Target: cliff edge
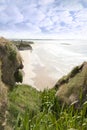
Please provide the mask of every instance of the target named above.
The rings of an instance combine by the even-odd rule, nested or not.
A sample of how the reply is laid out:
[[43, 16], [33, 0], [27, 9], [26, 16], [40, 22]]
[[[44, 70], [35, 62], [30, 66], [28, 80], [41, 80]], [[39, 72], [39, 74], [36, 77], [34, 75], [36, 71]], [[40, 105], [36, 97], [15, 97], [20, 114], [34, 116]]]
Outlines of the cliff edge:
[[3, 38], [0, 38], [0, 60], [2, 65], [1, 66], [1, 74], [2, 72], [1, 78], [4, 83], [8, 85], [13, 86], [15, 84], [16, 80], [16, 75], [20, 68], [21, 69], [23, 68], [22, 59], [20, 55], [20, 54], [17, 49], [11, 41], [10, 43], [10, 41]]
[[3, 130], [4, 129], [5, 121], [6, 108], [7, 104], [7, 93], [8, 89], [15, 85], [16, 82], [22, 82], [22, 75], [19, 73], [22, 71], [19, 71], [23, 68], [22, 59], [17, 49], [14, 45], [13, 43], [6, 39], [2, 37], [0, 39], [0, 130]]
[[71, 104], [77, 102], [75, 103], [80, 104], [86, 101], [87, 99], [87, 62], [85, 62], [79, 66], [77, 66], [67, 75], [58, 80], [58, 81], [55, 86], [55, 87], [57, 90], [56, 97], [58, 97], [58, 99], [62, 102], [66, 103], [67, 104]]

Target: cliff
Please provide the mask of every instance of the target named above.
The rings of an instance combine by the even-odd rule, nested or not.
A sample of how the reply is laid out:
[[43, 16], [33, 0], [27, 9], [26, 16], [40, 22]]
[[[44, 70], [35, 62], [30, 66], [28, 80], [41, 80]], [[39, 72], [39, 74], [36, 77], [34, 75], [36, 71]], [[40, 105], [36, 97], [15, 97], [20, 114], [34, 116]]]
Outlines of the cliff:
[[70, 104], [74, 103], [79, 104], [79, 105], [87, 100], [87, 62], [85, 62], [79, 66], [77, 66], [67, 75], [58, 80], [57, 84], [56, 82], [55, 88], [57, 89], [56, 97], [58, 97], [58, 99], [62, 102], [67, 103], [65, 104]]
[[6, 110], [7, 102], [7, 93], [8, 89], [15, 85], [15, 84], [18, 80], [19, 83], [21, 81], [22, 83], [22, 75], [20, 73], [20, 69], [22, 69], [23, 68], [22, 59], [17, 49], [13, 44], [13, 43], [6, 39], [2, 37], [0, 39], [0, 130], [3, 130], [4, 129], [5, 121]]
[[12, 86], [15, 84], [16, 80], [15, 74], [20, 70], [18, 69], [22, 69], [23, 68], [22, 59], [17, 49], [11, 41], [10, 43], [10, 41], [3, 38], [0, 38], [0, 60], [2, 64], [1, 66], [1, 70], [2, 74], [1, 78], [4, 83], [9, 85]]
[[4, 125], [5, 121], [5, 117], [7, 104], [7, 89], [4, 83], [2, 82], [1, 77], [1, 61], [0, 63], [0, 130], [3, 130]]
[[[76, 66], [70, 73], [62, 78], [56, 83], [55, 87], [57, 91], [57, 93], [54, 89], [45, 90], [42, 92], [38, 92], [37, 90], [30, 86], [24, 85], [16, 85], [13, 90], [14, 91], [9, 91], [9, 88], [12, 89], [16, 82], [22, 82], [21, 68], [22, 69], [23, 68], [22, 59], [17, 49], [12, 42], [3, 38], [0, 38], [0, 130], [6, 130], [21, 129], [32, 128], [41, 129], [45, 128], [50, 129], [66, 129], [72, 128], [78, 129], [82, 128], [83, 129], [87, 129], [87, 119], [86, 121], [87, 115], [87, 111], [84, 111], [86, 107], [82, 107], [78, 113], [73, 111], [72, 107], [69, 107], [65, 109], [64, 106], [61, 107], [60, 101], [67, 104], [77, 103], [76, 105], [84, 104], [82, 103], [86, 101], [87, 101], [87, 62], [85, 62], [81, 65], [80, 66]], [[59, 101], [55, 99], [55, 94], [56, 92], [56, 97], [58, 97]], [[54, 125], [54, 123], [55, 122], [58, 124]], [[78, 119], [77, 121], [78, 117], [80, 117], [79, 120]], [[85, 128], [84, 126], [83, 124], [85, 124]]]

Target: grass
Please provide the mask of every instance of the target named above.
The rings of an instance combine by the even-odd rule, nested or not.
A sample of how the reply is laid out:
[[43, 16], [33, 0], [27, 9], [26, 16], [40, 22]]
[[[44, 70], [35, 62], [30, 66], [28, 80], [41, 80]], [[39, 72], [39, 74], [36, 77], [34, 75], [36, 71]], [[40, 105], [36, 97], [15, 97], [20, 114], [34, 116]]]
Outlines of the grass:
[[60, 97], [60, 101], [61, 100], [67, 103], [67, 104], [71, 104], [72, 102], [76, 100], [80, 101], [81, 99], [81, 93], [83, 97], [84, 96], [85, 97], [81, 100], [85, 99], [83, 100], [86, 100], [86, 93], [87, 79], [87, 69], [85, 65], [84, 68], [77, 73], [79, 67], [75, 67], [71, 72], [72, 73], [70, 73], [66, 76], [59, 80], [58, 86], [59, 84], [58, 89], [57, 96]]
[[[16, 119], [19, 113], [22, 115], [23, 115], [25, 110], [28, 109], [30, 110], [28, 111], [30, 111], [32, 115], [38, 112], [40, 107], [40, 103], [39, 94], [41, 92], [39, 92], [35, 89], [30, 86], [26, 85], [18, 85], [12, 90], [14, 91], [10, 91], [8, 96], [9, 100], [8, 108], [9, 114], [10, 112], [8, 119], [10, 120], [7, 122], [11, 122], [9, 123], [13, 125], [14, 124], [15, 124]], [[11, 119], [12, 117], [12, 121]]]
[[[55, 97], [55, 93], [57, 92], [53, 89], [47, 90], [49, 89], [42, 91], [44, 92], [39, 92], [33, 88], [29, 86], [25, 85], [24, 86], [20, 85], [18, 85], [13, 91], [9, 93], [9, 98], [10, 102], [9, 104], [9, 108], [10, 116], [11, 114], [10, 120], [14, 118], [13, 129], [16, 130], [66, 130], [87, 130], [87, 101], [84, 103], [80, 109], [75, 109], [74, 107], [74, 103], [70, 106], [65, 106], [64, 104], [60, 104], [60, 103]], [[16, 114], [14, 113], [17, 112]], [[13, 108], [12, 106], [13, 104]], [[12, 123], [11, 121], [10, 123]]]
[[1, 79], [1, 60], [0, 62], [0, 130], [3, 130], [3, 126], [2, 125], [5, 121], [5, 112], [7, 108], [6, 104], [7, 102], [7, 86], [6, 88], [5, 83], [4, 85]]

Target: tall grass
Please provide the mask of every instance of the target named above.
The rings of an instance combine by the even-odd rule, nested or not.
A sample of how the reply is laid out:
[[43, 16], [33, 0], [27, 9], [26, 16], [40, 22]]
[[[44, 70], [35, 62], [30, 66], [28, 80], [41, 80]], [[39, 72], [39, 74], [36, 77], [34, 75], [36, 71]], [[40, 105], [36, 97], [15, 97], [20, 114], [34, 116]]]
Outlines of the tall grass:
[[41, 105], [40, 110], [37, 114], [32, 116], [30, 111], [28, 110], [26, 110], [24, 115], [22, 116], [19, 112], [17, 119], [15, 126], [14, 125], [14, 130], [87, 130], [87, 101], [83, 104], [81, 109], [75, 109], [74, 107], [74, 103], [70, 106], [61, 105], [59, 101], [55, 99], [55, 90], [44, 90], [41, 95]]

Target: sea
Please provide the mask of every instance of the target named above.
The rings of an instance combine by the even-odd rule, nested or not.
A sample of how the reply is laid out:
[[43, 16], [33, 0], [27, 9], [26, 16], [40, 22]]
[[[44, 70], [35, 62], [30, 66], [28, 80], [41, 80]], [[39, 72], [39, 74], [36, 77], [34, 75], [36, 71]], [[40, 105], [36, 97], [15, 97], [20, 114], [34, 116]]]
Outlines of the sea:
[[42, 90], [46, 88], [52, 88], [61, 77], [68, 74], [74, 67], [81, 64], [85, 61], [87, 61], [87, 40], [83, 40], [81, 39], [77, 40], [73, 39], [57, 39], [51, 40], [53, 39], [45, 40], [35, 40], [33, 39], [34, 44], [31, 44], [32, 48], [33, 48], [32, 51], [28, 50], [22, 51], [20, 52], [23, 58], [24, 68], [24, 78], [23, 82], [32, 86], [39, 90]]

